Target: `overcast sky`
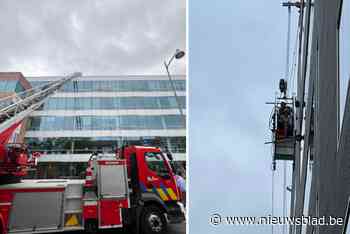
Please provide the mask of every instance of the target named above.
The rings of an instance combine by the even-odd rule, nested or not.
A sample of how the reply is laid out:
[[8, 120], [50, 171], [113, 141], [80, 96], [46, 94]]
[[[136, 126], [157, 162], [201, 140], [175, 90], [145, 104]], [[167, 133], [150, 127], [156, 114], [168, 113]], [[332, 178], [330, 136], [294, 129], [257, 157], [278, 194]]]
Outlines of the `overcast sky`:
[[[0, 7], [1, 11], [0, 18], [0, 71], [19, 71], [26, 75], [58, 75], [78, 70], [84, 74], [103, 74], [107, 75], [136, 74], [166, 74], [162, 63], [173, 54], [176, 48], [186, 49], [186, 0], [171, 1], [157, 0], [148, 1], [138, 0], [69, 0], [28, 0], [24, 1], [14, 0], [0, 0]], [[176, 61], [171, 68], [172, 73], [186, 74], [186, 58], [180, 61]]]
[[[260, 234], [271, 233], [271, 226], [210, 226], [208, 222], [211, 214], [220, 213], [224, 216], [264, 216], [271, 215], [271, 146], [263, 144], [271, 139], [268, 127], [268, 121], [272, 106], [265, 105], [265, 101], [273, 101], [278, 87], [278, 80], [284, 77], [286, 57], [287, 12], [279, 0], [265, 1], [247, 1], [243, 0], [229, 1], [205, 1], [191, 0], [189, 4], [189, 79], [190, 121], [189, 136], [190, 146], [189, 159], [190, 165], [189, 169], [190, 179], [189, 189], [190, 199], [190, 233], [219, 233]], [[282, 216], [282, 165], [278, 165], [275, 181], [275, 216]], [[291, 52], [293, 50], [296, 33], [292, 32]], [[293, 9], [293, 28], [295, 28], [297, 12]], [[282, 233], [281, 229], [275, 228], [275, 233]]]

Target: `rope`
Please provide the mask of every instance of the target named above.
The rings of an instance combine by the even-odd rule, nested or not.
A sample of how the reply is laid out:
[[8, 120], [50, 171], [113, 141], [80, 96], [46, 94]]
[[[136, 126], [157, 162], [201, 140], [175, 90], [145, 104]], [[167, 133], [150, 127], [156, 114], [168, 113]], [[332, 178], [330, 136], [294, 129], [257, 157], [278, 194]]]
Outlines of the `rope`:
[[[275, 172], [272, 167], [272, 184], [271, 189], [272, 187], [271, 199], [272, 205], [271, 210], [271, 214], [273, 218], [274, 216], [274, 176]], [[271, 233], [273, 234], [274, 232], [274, 225], [271, 225]]]
[[292, 90], [294, 90], [295, 84], [295, 79], [294, 81], [295, 75], [295, 73], [297, 65], [297, 53], [298, 43], [299, 45], [298, 36], [300, 32], [298, 27], [298, 30], [296, 34], [295, 45], [294, 44], [293, 55], [293, 65], [292, 65], [290, 74], [290, 78], [292, 85]]
[[275, 112], [275, 106], [271, 111], [269, 118], [269, 130], [271, 131], [275, 130], [274, 129], [272, 125]]
[[[290, 63], [289, 61], [290, 57], [290, 44], [291, 18], [291, 8], [289, 5], [288, 10], [288, 15], [287, 32], [286, 51], [286, 63], [285, 76], [288, 80], [288, 83], [291, 79], [290, 74], [289, 75]], [[287, 165], [285, 160], [283, 163], [283, 217], [286, 217], [287, 210], [286, 209], [286, 199], [287, 195], [286, 194], [286, 169]], [[286, 225], [283, 225], [282, 229], [282, 233], [285, 234], [286, 229]], [[287, 94], [288, 92], [290, 96], [290, 91], [289, 93], [287, 89]]]
[[[283, 217], [286, 217], [287, 216], [286, 201], [287, 194], [286, 193], [286, 178], [287, 168], [287, 164], [285, 160], [283, 163], [284, 170], [283, 168], [283, 175], [284, 173], [283, 178]], [[285, 233], [286, 225], [283, 225], [283, 233]]]
[[[287, 43], [286, 50], [286, 65], [285, 76], [288, 81], [289, 79], [289, 60], [290, 54], [289, 56], [290, 50], [290, 36], [291, 20], [291, 7], [288, 7], [288, 19], [287, 36], [287, 40], [286, 45]], [[287, 92], [288, 94], [288, 89]]]
[[[274, 172], [275, 167], [276, 166], [274, 166], [276, 162], [274, 160], [271, 165], [272, 176], [271, 177], [271, 215], [273, 218], [274, 214], [274, 176], [275, 170]], [[270, 153], [273, 161], [274, 148], [272, 144], [271, 146], [271, 150]], [[271, 233], [273, 234], [274, 232], [273, 226], [275, 225], [271, 225]]]

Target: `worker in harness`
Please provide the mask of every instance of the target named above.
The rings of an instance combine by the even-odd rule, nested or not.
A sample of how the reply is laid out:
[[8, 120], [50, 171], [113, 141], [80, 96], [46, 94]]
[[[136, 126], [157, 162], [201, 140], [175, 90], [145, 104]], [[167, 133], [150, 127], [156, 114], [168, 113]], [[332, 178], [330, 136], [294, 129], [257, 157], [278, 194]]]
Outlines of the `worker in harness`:
[[281, 105], [277, 113], [277, 123], [276, 136], [277, 140], [279, 140], [293, 136], [293, 112], [291, 107], [287, 106], [288, 105], [284, 102], [281, 102]]

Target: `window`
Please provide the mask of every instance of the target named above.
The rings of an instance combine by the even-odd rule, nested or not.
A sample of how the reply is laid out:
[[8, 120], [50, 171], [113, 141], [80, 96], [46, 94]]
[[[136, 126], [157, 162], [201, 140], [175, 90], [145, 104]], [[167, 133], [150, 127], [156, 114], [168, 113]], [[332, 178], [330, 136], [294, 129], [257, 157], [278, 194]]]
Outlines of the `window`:
[[32, 118], [30, 119], [32, 120], [28, 121], [27, 128], [29, 130], [39, 130], [39, 128], [41, 124], [41, 118]]
[[[88, 153], [99, 148], [108, 147], [108, 152], [114, 152], [113, 147], [119, 146], [125, 144], [125, 143], [133, 145], [145, 145], [162, 147], [163, 149], [166, 145], [171, 153], [185, 153], [186, 147], [186, 137], [155, 137], [151, 136], [135, 137], [94, 137], [94, 138], [86, 136], [87, 137], [66, 137], [38, 138], [26, 137], [25, 141], [30, 147], [34, 151], [45, 151], [56, 152], [68, 150], [72, 150], [72, 143], [74, 140], [74, 153], [79, 154], [84, 153]], [[83, 129], [91, 129], [91, 118], [81, 117], [77, 119], [81, 120]], [[80, 125], [76, 121], [77, 126]], [[29, 126], [31, 124], [28, 122]]]
[[[65, 83], [63, 86], [62, 90], [66, 92], [73, 92], [74, 91], [73, 87], [73, 83], [71, 82], [67, 82], [69, 83]], [[33, 83], [35, 82], [30, 82]]]
[[181, 103], [178, 104], [176, 98], [174, 97], [167, 97], [169, 103], [168, 106], [172, 108], [176, 108], [180, 107], [178, 105], [182, 106], [181, 105]]
[[81, 116], [80, 119], [81, 117], [82, 126], [82, 130], [91, 130], [92, 128], [92, 120], [90, 116]]
[[125, 109], [139, 109], [142, 105], [143, 107], [143, 101], [138, 97], [121, 97], [120, 100], [121, 106], [124, 106]]
[[103, 125], [101, 119], [95, 116], [91, 116], [90, 119], [91, 117], [92, 125], [92, 130], [101, 130], [103, 129]]
[[67, 109], [67, 102], [69, 102], [65, 99], [61, 99], [57, 98], [56, 101], [56, 109], [62, 110], [63, 109]]
[[[66, 130], [70, 130], [75, 129], [76, 124], [75, 123], [75, 117], [72, 117], [68, 118], [64, 118], [64, 125], [63, 129]], [[54, 123], [52, 123], [53, 128], [52, 129], [52, 130], [56, 130], [54, 128]], [[61, 118], [63, 118], [62, 116]]]
[[8, 92], [14, 92], [16, 89], [16, 85], [17, 87], [18, 80], [3, 80], [1, 81], [0, 82], [0, 91], [5, 92], [3, 91]]
[[21, 83], [19, 81], [16, 86], [15, 92], [17, 93], [21, 92], [25, 90]]
[[[44, 105], [44, 110], [87, 110], [91, 109], [96, 110], [107, 109], [105, 110], [116, 109], [177, 109], [178, 107], [175, 97], [103, 97], [99, 98], [83, 97], [76, 97], [74, 98], [69, 97], [65, 98], [50, 98]], [[185, 108], [186, 100], [185, 96], [178, 96], [181, 108]]]
[[96, 109], [114, 109], [113, 100], [112, 98], [97, 98], [99, 99], [99, 103]]
[[175, 80], [174, 82], [175, 88], [176, 90], [183, 91], [186, 89], [186, 82], [183, 80]]
[[163, 117], [165, 121], [166, 127], [168, 129], [174, 129], [183, 128], [184, 124], [181, 119], [181, 116], [179, 115], [168, 115]]
[[43, 85], [49, 83], [48, 81], [30, 81], [31, 86], [34, 87], [42, 86]]
[[117, 125], [116, 126], [117, 118], [113, 117], [106, 116], [105, 118], [104, 116], [103, 123], [104, 123], [103, 130], [111, 130], [116, 129]]
[[179, 115], [155, 116], [127, 115], [125, 116], [41, 116], [31, 117], [31, 124], [27, 124], [27, 130], [37, 131], [38, 130], [46, 131], [65, 130], [112, 130], [123, 129], [127, 130], [138, 129], [164, 129], [162, 122], [164, 122], [167, 129], [179, 129], [183, 128], [183, 124]]
[[109, 83], [109, 81], [100, 81], [99, 84], [99, 90], [97, 91], [111, 91], [111, 87]]
[[148, 109], [157, 109], [159, 108], [157, 98], [155, 97], [152, 97], [148, 98], [142, 98], [143, 100], [141, 103], [141, 108]]
[[[168, 80], [95, 80], [91, 81], [85, 80], [79, 80], [74, 82], [78, 85], [75, 85], [71, 82], [66, 83], [61, 90], [63, 92], [93, 92], [91, 91], [100, 92], [132, 92], [137, 91], [141, 92], [154, 91], [172, 91], [172, 88]], [[185, 91], [186, 87], [186, 80], [174, 80], [173, 82], [176, 90], [181, 91]], [[30, 82], [33, 87], [43, 85], [44, 83], [48, 83], [48, 81], [32, 81]], [[0, 84], [0, 90], [2, 90], [4, 85], [7, 86], [7, 83], [1, 84], [2, 82]], [[9, 82], [9, 88], [11, 85]], [[13, 88], [15, 88], [15, 84]]]
[[120, 128], [123, 129], [138, 129], [140, 128], [139, 119], [137, 116], [121, 116], [120, 119]]
[[154, 172], [159, 176], [164, 178], [168, 178], [169, 176], [169, 171], [164, 161], [164, 157], [161, 153], [157, 152], [146, 152], [144, 156], [145, 156], [145, 161], [149, 169]]
[[[92, 109], [92, 102], [93, 98], [80, 98], [81, 102], [81, 109], [88, 110], [88, 109]], [[77, 110], [80, 108], [76, 108]]]
[[162, 120], [160, 116], [147, 116], [147, 118], [145, 118], [141, 121], [143, 121], [145, 125], [144, 128], [149, 129], [163, 129]]
[[64, 109], [74, 110], [75, 108], [75, 99], [70, 98], [68, 99], [63, 99], [64, 102], [65, 100], [65, 105], [62, 106], [66, 107]]
[[96, 87], [98, 87], [96, 82], [98, 81], [78, 81], [78, 91], [86, 92], [95, 91]]

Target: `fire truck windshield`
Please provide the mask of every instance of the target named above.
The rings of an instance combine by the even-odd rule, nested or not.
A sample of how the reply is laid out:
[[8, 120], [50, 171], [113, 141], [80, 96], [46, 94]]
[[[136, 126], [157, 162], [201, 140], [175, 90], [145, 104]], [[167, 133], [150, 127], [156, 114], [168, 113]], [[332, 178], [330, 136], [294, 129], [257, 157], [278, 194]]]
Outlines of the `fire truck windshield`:
[[146, 152], [145, 155], [145, 160], [147, 165], [149, 169], [153, 171], [159, 176], [165, 178], [169, 178], [169, 171], [166, 165], [165, 164], [163, 155], [159, 152]]

